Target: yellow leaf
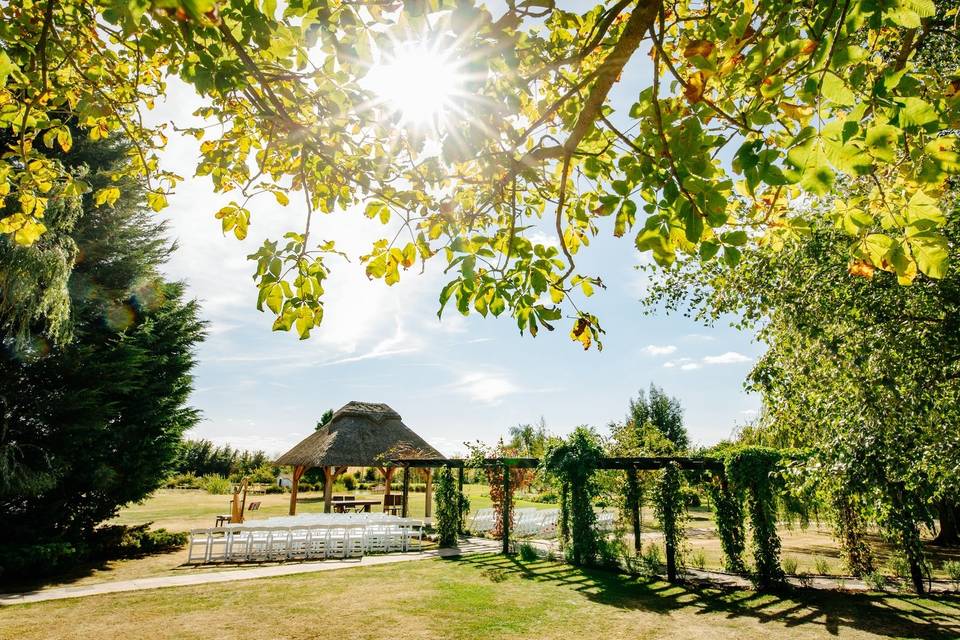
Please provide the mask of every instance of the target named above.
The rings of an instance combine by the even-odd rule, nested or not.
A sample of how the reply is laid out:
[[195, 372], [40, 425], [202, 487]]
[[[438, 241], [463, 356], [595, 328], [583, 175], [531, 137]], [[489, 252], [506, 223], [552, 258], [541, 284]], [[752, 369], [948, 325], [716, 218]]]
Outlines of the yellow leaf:
[[152, 210], [158, 212], [167, 206], [167, 200], [165, 195], [161, 193], [149, 192], [147, 196], [148, 203]]
[[583, 318], [578, 318], [570, 334], [571, 339], [578, 341], [583, 345], [584, 350], [589, 350], [591, 343], [591, 337], [589, 329], [589, 323]]
[[72, 147], [72, 136], [70, 130], [65, 127], [61, 127], [57, 133], [57, 141], [63, 151], [68, 152]]

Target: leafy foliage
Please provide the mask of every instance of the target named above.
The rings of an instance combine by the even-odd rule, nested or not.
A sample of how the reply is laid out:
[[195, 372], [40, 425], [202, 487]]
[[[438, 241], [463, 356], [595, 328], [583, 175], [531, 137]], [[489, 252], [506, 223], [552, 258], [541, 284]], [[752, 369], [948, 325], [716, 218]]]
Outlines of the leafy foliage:
[[435, 528], [437, 532], [439, 546], [444, 547], [456, 546], [460, 533], [464, 527], [464, 520], [469, 510], [469, 503], [466, 497], [462, 492], [457, 490], [455, 479], [450, 467], [443, 467], [437, 472], [434, 484], [434, 497], [436, 505], [435, 516]]
[[593, 506], [593, 499], [599, 490], [593, 478], [603, 454], [598, 436], [586, 427], [579, 427], [563, 442], [549, 447], [541, 463], [544, 470], [558, 480], [561, 486], [561, 539], [566, 547], [568, 556], [572, 563], [582, 565], [595, 563], [601, 547], [599, 533], [596, 526], [597, 518]]
[[320, 419], [315, 426], [315, 430], [319, 430], [328, 424], [333, 418], [334, 412], [332, 408], [325, 410]]
[[[6, 238], [0, 240], [0, 273], [16, 272], [27, 252], [40, 253], [53, 250], [47, 242], [68, 231], [84, 259], [69, 267], [67, 286], [71, 340], [51, 344], [37, 335], [24, 343], [16, 321], [0, 311], [0, 391], [0, 510], [4, 515], [5, 543], [14, 546], [46, 545], [51, 562], [67, 561], [83, 551], [96, 525], [114, 516], [121, 505], [144, 498], [170, 474], [182, 434], [196, 423], [197, 413], [186, 405], [192, 382], [193, 350], [204, 334], [195, 302], [183, 301], [183, 285], [163, 282], [155, 271], [170, 248], [161, 230], [130, 191], [107, 212], [86, 197], [77, 215], [51, 219], [49, 232], [29, 246], [15, 246]], [[126, 144], [103, 143], [79, 146], [70, 162], [84, 160], [91, 176], [101, 176], [126, 163]]]
[[781, 460], [781, 454], [777, 450], [760, 447], [743, 447], [728, 451], [725, 462], [726, 473], [735, 488], [746, 501], [752, 536], [755, 578], [759, 587], [767, 588], [783, 581], [784, 574], [780, 564], [781, 543], [777, 530], [777, 508], [774, 477]]
[[482, 461], [486, 458], [499, 458], [511, 456], [514, 452], [506, 447], [501, 440], [496, 447], [491, 448], [479, 442], [466, 444], [470, 451], [469, 464], [476, 466], [482, 466], [488, 485], [489, 494], [494, 512], [494, 523], [489, 534], [495, 538], [502, 538], [504, 521], [512, 527], [514, 520], [514, 503], [513, 496], [517, 489], [529, 476], [528, 470], [510, 466], [506, 472], [510, 474], [509, 489], [509, 495], [504, 490], [504, 465], [482, 465]]
[[729, 482], [724, 474], [718, 474], [711, 477], [705, 486], [710, 495], [714, 508], [714, 513], [724, 559], [724, 566], [727, 571], [734, 573], [742, 574], [747, 571], [743, 561], [743, 554], [746, 548], [746, 534], [744, 526], [743, 502], [740, 495], [731, 489]]
[[177, 472], [183, 474], [191, 473], [197, 476], [218, 475], [225, 477], [241, 477], [253, 474], [270, 461], [263, 451], [253, 451], [234, 449], [228, 445], [218, 447], [208, 440], [195, 440], [185, 439], [180, 443], [177, 458], [174, 464]]
[[[949, 30], [954, 14], [928, 0], [894, 2], [788, 3], [767, 0], [663, 3], [659, 1], [591, 3], [573, 12], [548, 3], [509, 3], [498, 17], [469, 1], [415, 0], [392, 4], [324, 0], [313, 2], [174, 0], [153, 3], [67, 0], [3, 4], [0, 32], [0, 128], [14, 141], [0, 165], [0, 194], [8, 195], [0, 232], [27, 247], [49, 232], [45, 214], [57, 197], [90, 193], [98, 206], [113, 207], [123, 193], [123, 177], [145, 177], [149, 206], [160, 211], [180, 177], [159, 167], [156, 152], [165, 145], [168, 129], [141, 116], [165, 94], [170, 74], [190, 84], [205, 101], [198, 114], [210, 125], [185, 130], [203, 142], [196, 172], [236, 199], [216, 213], [224, 232], [244, 239], [263, 196], [300, 209], [307, 219], [303, 228], [254, 252], [259, 308], [271, 310], [276, 331], [295, 329], [303, 339], [322, 319], [326, 258], [338, 250], [317, 236], [317, 217], [348, 208], [391, 227], [362, 259], [367, 275], [393, 285], [413, 265], [440, 259], [453, 276], [440, 293], [441, 311], [449, 302], [461, 313], [511, 315], [521, 331], [534, 335], [571, 313], [570, 337], [589, 349], [603, 334], [598, 318], [580, 305], [604, 283], [595, 275], [578, 272], [574, 258], [601, 232], [627, 238], [663, 266], [684, 255], [735, 265], [745, 252], [759, 245], [777, 248], [807, 233], [812, 219], [836, 221], [858, 270], [888, 270], [903, 282], [944, 276], [947, 262], [942, 187], [960, 168], [954, 135], [960, 97], [957, 80], [915, 54], [941, 30]], [[411, 124], [377, 101], [363, 82], [372, 65], [409, 40], [428, 40], [460, 65], [462, 95], [453, 97], [457, 122], [429, 129]], [[85, 181], [58, 158], [83, 136], [97, 141], [120, 130], [131, 140], [131, 162], [112, 171], [119, 181], [100, 186]], [[650, 75], [650, 83], [624, 108], [609, 99], [619, 83]], [[540, 226], [555, 229], [559, 247], [535, 239]], [[789, 205], [805, 198], [821, 206], [800, 212]], [[854, 194], [836, 193], [837, 183], [857, 184]]]
[[670, 463], [660, 471], [660, 476], [653, 494], [653, 503], [656, 515], [660, 523], [664, 538], [664, 542], [667, 549], [667, 571], [671, 580], [675, 580], [678, 562], [677, 553], [680, 552], [682, 561], [682, 551], [685, 540], [684, 523], [686, 516], [686, 507], [682, 489], [682, 482], [680, 470], [675, 463]]
[[689, 445], [689, 438], [683, 422], [683, 409], [678, 399], [667, 396], [661, 388], [651, 383], [648, 396], [641, 390], [636, 399], [630, 399], [627, 424], [633, 424], [636, 429], [648, 424], [656, 428], [664, 437], [672, 443], [676, 451], [685, 451]]

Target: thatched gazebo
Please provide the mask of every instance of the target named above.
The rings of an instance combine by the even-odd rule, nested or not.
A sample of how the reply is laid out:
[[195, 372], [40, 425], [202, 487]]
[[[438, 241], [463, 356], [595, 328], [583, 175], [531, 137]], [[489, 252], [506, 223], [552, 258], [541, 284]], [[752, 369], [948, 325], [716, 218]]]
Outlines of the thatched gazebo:
[[[444, 458], [439, 452], [403, 423], [399, 414], [386, 404], [351, 401], [337, 411], [330, 421], [277, 459], [275, 464], [293, 466], [293, 474], [289, 514], [295, 515], [299, 481], [307, 469], [321, 467], [324, 473], [324, 511], [330, 513], [332, 502], [332, 487], [335, 480], [350, 467], [377, 467], [385, 477], [386, 496], [390, 494], [390, 485], [395, 467], [385, 465], [386, 459], [399, 453], [405, 457]], [[432, 488], [431, 477], [427, 472], [425, 516], [431, 516]]]

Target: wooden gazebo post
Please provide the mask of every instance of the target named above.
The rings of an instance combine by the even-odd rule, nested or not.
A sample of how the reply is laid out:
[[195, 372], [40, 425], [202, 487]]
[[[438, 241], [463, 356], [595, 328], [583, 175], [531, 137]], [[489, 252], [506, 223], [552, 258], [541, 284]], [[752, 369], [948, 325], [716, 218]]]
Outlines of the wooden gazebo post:
[[332, 508], [332, 494], [334, 467], [328, 466], [323, 468], [324, 476], [324, 490], [323, 494], [324, 504], [324, 513], [330, 513]]
[[298, 465], [294, 467], [292, 479], [291, 492], [289, 511], [289, 515], [295, 515], [296, 511], [297, 499], [299, 483], [306, 469], [305, 465]]

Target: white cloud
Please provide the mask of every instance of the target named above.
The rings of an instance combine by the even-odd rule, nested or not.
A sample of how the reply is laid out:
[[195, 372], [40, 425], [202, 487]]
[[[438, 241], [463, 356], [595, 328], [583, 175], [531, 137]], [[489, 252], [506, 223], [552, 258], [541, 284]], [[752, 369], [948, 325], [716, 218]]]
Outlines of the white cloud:
[[704, 364], [732, 364], [737, 363], [750, 362], [752, 358], [737, 352], [731, 351], [715, 356], [707, 356], [702, 359]]
[[472, 372], [461, 376], [458, 381], [450, 385], [449, 388], [468, 397], [474, 401], [490, 404], [496, 404], [506, 396], [521, 392], [520, 388], [504, 375], [490, 372]]
[[696, 342], [706, 342], [713, 341], [714, 337], [706, 334], [696, 333], [691, 333], [683, 336], [683, 340], [687, 341]]
[[731, 351], [715, 356], [706, 356], [698, 360], [686, 357], [669, 360], [663, 364], [663, 368], [678, 368], [685, 371], [697, 370], [710, 365], [718, 365], [751, 362], [751, 358], [740, 353]]
[[659, 356], [668, 355], [674, 353], [678, 348], [674, 345], [654, 345], [650, 344], [640, 350], [642, 353], [649, 356]]

